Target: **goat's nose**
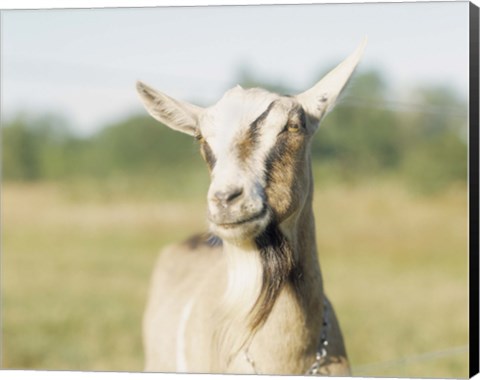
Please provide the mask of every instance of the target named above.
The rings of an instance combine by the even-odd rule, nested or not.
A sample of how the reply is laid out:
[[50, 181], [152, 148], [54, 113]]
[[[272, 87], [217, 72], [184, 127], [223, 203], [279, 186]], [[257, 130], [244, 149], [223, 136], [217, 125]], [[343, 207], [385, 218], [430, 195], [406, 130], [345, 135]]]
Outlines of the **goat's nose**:
[[230, 205], [240, 198], [243, 193], [243, 188], [239, 187], [232, 187], [234, 188], [229, 188], [225, 191], [216, 191], [214, 194], [214, 199], [216, 202], [221, 204], [225, 206], [225, 207]]

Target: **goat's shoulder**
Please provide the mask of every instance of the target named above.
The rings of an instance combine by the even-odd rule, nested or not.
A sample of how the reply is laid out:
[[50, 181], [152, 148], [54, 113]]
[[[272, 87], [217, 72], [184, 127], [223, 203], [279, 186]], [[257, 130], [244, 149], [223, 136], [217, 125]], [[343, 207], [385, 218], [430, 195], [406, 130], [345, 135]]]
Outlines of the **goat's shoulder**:
[[202, 268], [207, 269], [216, 266], [224, 259], [221, 254], [222, 248], [222, 240], [213, 235], [209, 234], [198, 234], [190, 237], [182, 242], [169, 245], [162, 250], [158, 257], [155, 270], [157, 274], [161, 274], [170, 278], [177, 277], [195, 276], [194, 272], [202, 271]]

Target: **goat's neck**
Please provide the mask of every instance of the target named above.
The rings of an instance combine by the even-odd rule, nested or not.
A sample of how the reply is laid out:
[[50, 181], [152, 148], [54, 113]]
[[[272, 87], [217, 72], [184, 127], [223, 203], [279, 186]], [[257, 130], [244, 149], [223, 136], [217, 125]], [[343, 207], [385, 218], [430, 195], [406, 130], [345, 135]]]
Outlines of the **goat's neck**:
[[218, 339], [220, 343], [221, 352], [230, 352], [233, 356], [243, 349], [247, 349], [250, 344], [258, 346], [263, 341], [271, 347], [272, 336], [284, 335], [281, 339], [286, 339], [285, 334], [290, 334], [291, 350], [298, 348], [297, 352], [289, 352], [288, 355], [313, 355], [317, 344], [320, 330], [323, 297], [322, 280], [317, 255], [315, 236], [315, 226], [312, 207], [312, 189], [310, 189], [306, 202], [295, 218], [278, 227], [286, 238], [294, 258], [294, 266], [274, 300], [274, 304], [258, 328], [252, 328], [250, 319], [252, 308], [256, 307], [263, 291], [263, 282], [265, 277], [261, 251], [255, 242], [246, 242], [239, 244], [224, 243], [224, 253], [227, 263], [227, 273], [228, 283], [220, 313], [221, 317]]

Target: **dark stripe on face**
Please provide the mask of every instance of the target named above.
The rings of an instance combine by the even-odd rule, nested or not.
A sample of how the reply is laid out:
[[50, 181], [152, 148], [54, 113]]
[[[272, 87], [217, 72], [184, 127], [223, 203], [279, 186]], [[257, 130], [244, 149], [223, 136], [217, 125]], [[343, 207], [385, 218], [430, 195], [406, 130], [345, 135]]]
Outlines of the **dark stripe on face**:
[[288, 138], [288, 131], [279, 136], [275, 145], [268, 154], [265, 167], [266, 173], [266, 191], [268, 202], [276, 217], [280, 219], [282, 215], [286, 213], [290, 207], [292, 200], [292, 184], [296, 175], [295, 170], [295, 152], [292, 148]]
[[278, 220], [281, 221], [288, 215], [295, 206], [295, 202], [298, 197], [299, 186], [301, 186], [299, 179], [302, 178], [302, 171], [304, 170], [305, 144], [307, 133], [305, 126], [305, 115], [301, 108], [296, 108], [290, 112], [289, 119], [283, 131], [277, 137], [277, 141], [268, 154], [265, 162], [266, 184], [265, 189], [269, 205]]
[[252, 123], [246, 133], [241, 139], [237, 145], [237, 155], [240, 162], [244, 162], [250, 157], [256, 146], [258, 141], [258, 124]]
[[275, 100], [269, 104], [269, 105], [265, 111], [251, 123], [245, 135], [241, 137], [240, 141], [237, 145], [237, 152], [240, 162], [245, 162], [254, 150], [257, 144], [260, 125], [264, 122], [270, 112], [275, 104]]
[[293, 108], [289, 113], [289, 123], [294, 123], [298, 124], [301, 128], [306, 129], [306, 115], [304, 109], [300, 106]]
[[210, 170], [211, 171], [214, 167], [216, 162], [216, 158], [208, 143], [204, 140], [202, 140], [200, 149], [201, 153], [207, 164]]
[[258, 117], [257, 118], [251, 125], [257, 125], [262, 124], [267, 117], [270, 112], [274, 106], [276, 102], [277, 101], [272, 101], [264, 112]]

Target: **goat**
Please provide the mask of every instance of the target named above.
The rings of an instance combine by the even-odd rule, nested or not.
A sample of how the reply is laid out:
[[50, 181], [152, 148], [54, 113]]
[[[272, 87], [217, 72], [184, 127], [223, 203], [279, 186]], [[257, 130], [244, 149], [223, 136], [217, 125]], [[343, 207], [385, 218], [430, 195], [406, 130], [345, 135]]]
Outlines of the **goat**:
[[143, 333], [146, 371], [167, 372], [252, 374], [321, 374], [348, 376], [350, 371], [341, 331], [332, 306], [325, 295], [317, 254], [312, 204], [313, 182], [309, 149], [311, 139], [321, 120], [332, 107], [357, 65], [366, 44], [365, 39], [354, 52], [310, 89], [296, 96], [282, 96], [258, 88], [244, 89], [239, 86], [229, 89], [213, 107], [203, 108], [175, 99], [157, 91], [141, 82], [137, 82], [137, 90], [144, 105], [151, 116], [172, 129], [191, 135], [198, 141], [201, 153], [207, 164], [211, 179], [207, 197], [210, 233], [196, 236], [180, 244], [168, 247], [160, 254], [153, 273], [149, 297], [143, 321]]

